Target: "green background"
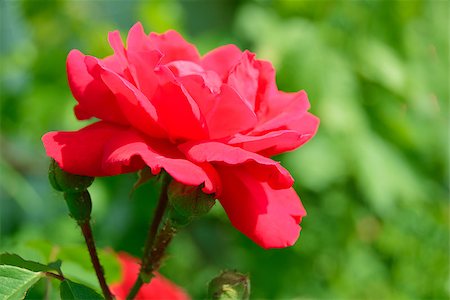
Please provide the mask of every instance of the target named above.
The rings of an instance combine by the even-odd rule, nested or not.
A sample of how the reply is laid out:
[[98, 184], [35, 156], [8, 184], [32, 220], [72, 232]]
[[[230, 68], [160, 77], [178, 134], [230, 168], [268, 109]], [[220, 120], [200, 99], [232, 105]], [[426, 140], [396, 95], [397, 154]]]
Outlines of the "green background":
[[[160, 272], [186, 289], [194, 299], [206, 297], [206, 283], [223, 269], [235, 269], [251, 275], [253, 299], [449, 299], [449, 179], [448, 175], [449, 109], [449, 5], [446, 1], [122, 1], [1, 1], [1, 8], [1, 176], [0, 184], [1, 250], [14, 251], [29, 259], [52, 260], [50, 251], [37, 251], [49, 245], [82, 245], [82, 238], [73, 221], [69, 218], [61, 195], [51, 190], [47, 181], [48, 160], [39, 139], [49, 130], [77, 130], [88, 123], [76, 121], [72, 110], [75, 102], [66, 83], [65, 58], [70, 49], [76, 48], [85, 53], [101, 57], [111, 54], [106, 33], [119, 28], [124, 38], [128, 29], [139, 19], [147, 32], [175, 29], [196, 45], [202, 54], [220, 45], [232, 43], [256, 53], [258, 58], [270, 59], [276, 67], [279, 89], [287, 91], [307, 90], [313, 113], [321, 118], [321, 126], [313, 140], [300, 149], [277, 158], [290, 170], [296, 180], [295, 186], [309, 215], [302, 222], [302, 235], [294, 247], [276, 250], [263, 250], [233, 228], [219, 205], [208, 215], [192, 223], [176, 237], [169, 249], [170, 255]], [[98, 245], [139, 255], [158, 193], [158, 186], [154, 183], [146, 184], [130, 196], [130, 189], [136, 179], [135, 173], [116, 177], [97, 179], [90, 190], [94, 201], [93, 223]], [[91, 279], [92, 273], [66, 262], [67, 272]], [[43, 297], [43, 284], [33, 290], [29, 297]]]

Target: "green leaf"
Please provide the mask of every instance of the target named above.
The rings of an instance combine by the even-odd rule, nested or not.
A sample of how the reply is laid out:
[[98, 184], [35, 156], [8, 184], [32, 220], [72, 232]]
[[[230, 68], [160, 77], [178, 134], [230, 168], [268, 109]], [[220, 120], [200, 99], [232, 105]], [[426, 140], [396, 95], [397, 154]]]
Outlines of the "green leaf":
[[32, 271], [37, 272], [50, 272], [55, 271], [61, 274], [61, 261], [59, 260], [46, 265], [36, 262], [24, 259], [17, 254], [3, 253], [0, 256], [0, 265], [7, 265], [14, 266]]
[[0, 265], [0, 300], [6, 300], [23, 299], [25, 296], [27, 291], [42, 277], [43, 277], [43, 273], [39, 272], [35, 272], [25, 269], [14, 266], [6, 265]]
[[61, 299], [66, 299], [72, 300], [84, 299], [82, 300], [89, 299], [105, 299], [92, 289], [88, 287], [71, 281], [66, 279], [66, 280], [62, 281], [60, 287], [60, 295]]

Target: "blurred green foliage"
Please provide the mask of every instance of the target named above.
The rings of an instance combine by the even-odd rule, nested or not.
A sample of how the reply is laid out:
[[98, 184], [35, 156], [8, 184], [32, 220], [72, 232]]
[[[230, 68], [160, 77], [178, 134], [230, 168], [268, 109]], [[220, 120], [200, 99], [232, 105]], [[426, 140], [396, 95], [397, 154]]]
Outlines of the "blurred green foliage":
[[[76, 121], [71, 110], [75, 103], [66, 82], [65, 57], [72, 47], [100, 58], [111, 53], [106, 38], [106, 32], [121, 29], [123, 36], [131, 25], [140, 19], [148, 32], [176, 29], [204, 53], [222, 44], [233, 43], [257, 53], [257, 57], [271, 60], [277, 68], [277, 79], [280, 89], [290, 91], [304, 89], [308, 92], [313, 112], [322, 119], [317, 136], [301, 149], [279, 158], [296, 179], [296, 187], [308, 212], [302, 224], [302, 236], [293, 248], [268, 251], [261, 249], [232, 227], [220, 207], [193, 223], [177, 236], [170, 248], [170, 257], [160, 271], [188, 291], [194, 299], [205, 297], [207, 290], [206, 283], [223, 269], [235, 269], [250, 274], [252, 282], [252, 298], [283, 299], [321, 298], [326, 299], [440, 299], [449, 297], [449, 132], [449, 7], [447, 1], [294, 1], [124, 1], [7, 1], [0, 2], [1, 20], [1, 176], [0, 184], [1, 250], [14, 250], [25, 258], [50, 260], [52, 255], [29, 246], [42, 243], [35, 240], [46, 240], [53, 245], [81, 245], [82, 238], [66, 211], [61, 195], [51, 190], [47, 180], [48, 161], [39, 138], [49, 130], [76, 130], [88, 123]], [[156, 183], [145, 184], [129, 196], [136, 175], [97, 179], [92, 188], [94, 229], [99, 245], [139, 255], [158, 192]], [[31, 295], [42, 295], [38, 287]]]

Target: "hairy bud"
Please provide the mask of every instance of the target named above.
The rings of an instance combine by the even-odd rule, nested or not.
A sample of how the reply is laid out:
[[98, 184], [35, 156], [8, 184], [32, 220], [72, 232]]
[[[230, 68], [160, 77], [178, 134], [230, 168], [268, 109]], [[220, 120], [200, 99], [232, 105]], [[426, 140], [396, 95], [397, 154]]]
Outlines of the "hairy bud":
[[234, 271], [225, 270], [218, 276], [213, 279], [209, 284], [208, 289], [208, 293], [209, 299], [218, 300], [245, 300], [249, 299], [250, 291], [250, 281], [248, 276], [244, 274]]
[[65, 192], [64, 195], [71, 217], [79, 223], [89, 222], [92, 209], [92, 203], [90, 195], [88, 191], [84, 191], [80, 192], [73, 193]]
[[178, 225], [184, 225], [190, 222], [193, 218], [201, 216], [208, 213], [215, 203], [214, 195], [207, 194], [203, 193], [200, 187], [192, 186], [187, 186], [173, 180], [168, 187], [168, 196], [172, 210], [171, 208], [170, 218]]

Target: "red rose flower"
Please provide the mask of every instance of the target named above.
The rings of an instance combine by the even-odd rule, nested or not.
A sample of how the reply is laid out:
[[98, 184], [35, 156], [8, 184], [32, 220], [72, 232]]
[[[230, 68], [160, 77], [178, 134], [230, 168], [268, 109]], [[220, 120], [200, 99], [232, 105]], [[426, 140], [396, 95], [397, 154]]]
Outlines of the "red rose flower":
[[[144, 284], [139, 291], [135, 299], [156, 300], [166, 299], [167, 300], [186, 300], [190, 299], [189, 297], [182, 289], [171, 282], [158, 273], [155, 273], [155, 276], [149, 284]], [[121, 267], [122, 277], [120, 282], [112, 284], [110, 287], [111, 291], [117, 298], [117, 300], [125, 299], [132, 287], [138, 275], [140, 266], [138, 260], [125, 253], [119, 253], [118, 256]]]
[[67, 59], [67, 71], [70, 88], [78, 103], [75, 107], [76, 117], [81, 120], [95, 117], [101, 120], [74, 132], [51, 132], [44, 135], [43, 141], [47, 154], [56, 160], [62, 169], [75, 174], [91, 176], [108, 176], [137, 171], [147, 165], [154, 175], [165, 169], [177, 182], [192, 186], [202, 185], [204, 193], [215, 193], [234, 226], [262, 247], [269, 248], [290, 246], [297, 240], [300, 229], [299, 223], [306, 213], [293, 187], [293, 180], [288, 171], [268, 157], [298, 148], [316, 133], [319, 122], [318, 118], [307, 112], [310, 106], [305, 92], [288, 93], [279, 91], [275, 81], [275, 72], [270, 62], [256, 59], [254, 54], [247, 51], [243, 52], [233, 45], [222, 46], [202, 56], [175, 31], [146, 35], [139, 22], [130, 29], [125, 48], [117, 30], [109, 34], [109, 42], [115, 53], [103, 59], [87, 56], [75, 49], [70, 52]]

